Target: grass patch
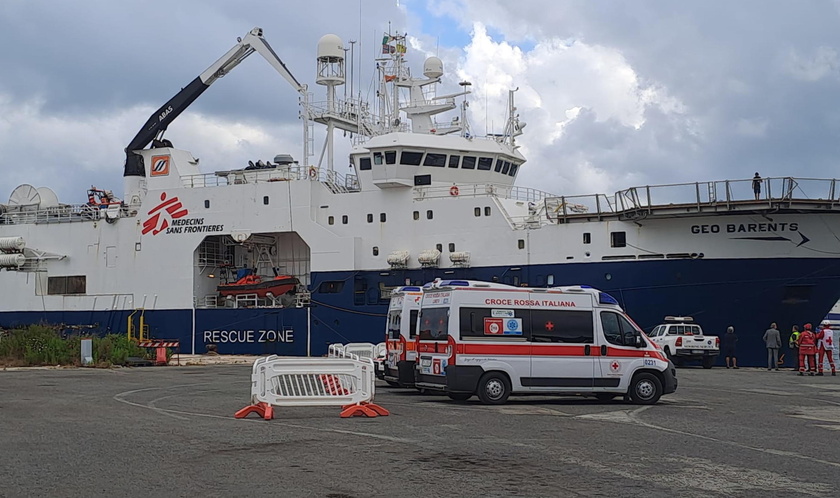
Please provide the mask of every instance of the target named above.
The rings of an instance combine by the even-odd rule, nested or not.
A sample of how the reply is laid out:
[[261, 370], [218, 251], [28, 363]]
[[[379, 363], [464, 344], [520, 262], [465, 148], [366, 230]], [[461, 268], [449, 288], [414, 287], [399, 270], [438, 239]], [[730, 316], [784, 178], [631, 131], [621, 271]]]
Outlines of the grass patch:
[[[0, 331], [0, 366], [26, 366], [81, 365], [81, 335], [62, 336], [58, 328], [45, 325], [33, 325], [26, 328]], [[103, 337], [91, 337], [93, 349], [93, 361], [96, 366], [126, 365], [129, 357], [147, 357], [147, 351], [139, 347], [124, 335], [109, 334]]]

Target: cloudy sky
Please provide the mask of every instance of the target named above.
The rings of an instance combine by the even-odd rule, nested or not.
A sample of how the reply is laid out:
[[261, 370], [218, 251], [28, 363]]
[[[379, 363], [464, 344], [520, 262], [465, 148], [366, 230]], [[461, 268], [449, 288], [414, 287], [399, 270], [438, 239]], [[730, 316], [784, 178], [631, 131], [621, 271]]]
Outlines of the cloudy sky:
[[[784, 1], [749, 0], [676, 2], [669, 0], [642, 0], [631, 2], [543, 0], [311, 0], [304, 2], [268, 0], [0, 0], [0, 204], [19, 183], [53, 187], [63, 202], [82, 202], [90, 184], [122, 193], [123, 150], [149, 116], [255, 26], [263, 27], [266, 39], [297, 78], [321, 95], [314, 82], [316, 41], [332, 32], [346, 41], [355, 40], [354, 92], [371, 98], [372, 59], [388, 26], [411, 36], [408, 59], [418, 75], [426, 55], [439, 55], [447, 71], [441, 93], [458, 91], [457, 81], [473, 82], [471, 127], [478, 133], [501, 131], [507, 90], [518, 87], [517, 104], [527, 132], [518, 140], [527, 159], [517, 184], [567, 195], [613, 191], [631, 186], [751, 177], [756, 170], [765, 176], [838, 177], [840, 149], [840, 3], [828, 0]], [[166, 137], [198, 157], [205, 172], [246, 166], [248, 159], [268, 159], [283, 152], [302, 157], [296, 92], [256, 54], [212, 87], [169, 127]]]

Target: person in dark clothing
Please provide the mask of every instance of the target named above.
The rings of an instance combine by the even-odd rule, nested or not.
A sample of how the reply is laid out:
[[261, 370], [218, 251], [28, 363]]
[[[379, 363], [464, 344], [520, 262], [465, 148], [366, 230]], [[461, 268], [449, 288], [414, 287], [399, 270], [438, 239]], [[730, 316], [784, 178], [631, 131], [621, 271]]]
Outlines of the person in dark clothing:
[[725, 358], [726, 368], [730, 368], [730, 363], [732, 368], [738, 369], [736, 353], [736, 346], [738, 339], [734, 331], [734, 327], [729, 326], [726, 331], [723, 337], [724, 354]]
[[755, 196], [755, 200], [759, 200], [761, 192], [762, 179], [757, 171], [752, 180], [752, 186]]

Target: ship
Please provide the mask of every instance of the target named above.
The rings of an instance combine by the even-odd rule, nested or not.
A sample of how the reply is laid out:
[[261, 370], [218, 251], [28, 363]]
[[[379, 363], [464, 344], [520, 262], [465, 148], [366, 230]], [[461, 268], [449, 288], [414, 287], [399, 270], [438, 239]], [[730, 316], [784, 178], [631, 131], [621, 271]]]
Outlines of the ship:
[[[450, 94], [437, 94], [445, 71], [439, 57], [425, 58], [420, 75], [412, 72], [405, 34], [387, 33], [376, 61], [377, 98], [370, 102], [336, 92], [346, 81], [345, 49], [338, 35], [326, 35], [317, 42], [315, 82], [326, 94], [317, 101], [307, 85], [300, 83], [266, 41], [260, 28], [254, 28], [209, 68], [153, 113], [127, 147], [122, 198], [101, 186], [92, 188], [87, 204], [64, 204], [50, 188], [20, 185], [0, 208], [0, 327], [9, 328], [44, 322], [102, 333], [130, 333], [142, 318], [151, 338], [178, 340], [183, 352], [202, 353], [209, 348], [231, 354], [323, 355], [331, 343], [382, 342], [390, 293], [396, 286], [421, 285], [437, 278], [479, 280], [531, 287], [589, 285], [611, 294], [643, 330], [650, 331], [668, 315], [692, 316], [709, 334], [721, 334], [731, 325], [739, 336], [739, 363], [759, 365], [764, 361], [763, 331], [774, 321], [783, 330], [807, 322], [819, 323], [840, 296], [840, 190], [835, 179], [761, 178], [761, 193], [753, 195], [752, 178], [630, 187], [611, 194], [561, 195], [515, 184], [521, 169], [529, 167], [519, 147], [525, 130], [510, 89], [502, 128], [480, 137], [469, 124], [470, 82], [464, 81]], [[204, 173], [196, 156], [164, 139], [164, 131], [195, 99], [252, 53], [260, 54], [292, 88], [289, 98], [298, 98], [303, 131], [299, 160], [286, 150], [270, 160], [247, 161], [248, 166]], [[276, 290], [236, 287], [244, 269], [261, 282], [283, 277]], [[335, 157], [336, 137], [347, 136], [350, 166]], [[315, 151], [316, 126], [325, 133], [320, 154]]]

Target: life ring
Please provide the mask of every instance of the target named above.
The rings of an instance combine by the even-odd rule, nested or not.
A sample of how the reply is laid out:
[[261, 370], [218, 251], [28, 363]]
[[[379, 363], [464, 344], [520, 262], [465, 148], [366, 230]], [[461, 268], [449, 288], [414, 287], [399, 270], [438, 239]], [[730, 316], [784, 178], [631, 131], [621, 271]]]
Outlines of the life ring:
[[314, 167], [310, 167], [309, 170], [309, 175], [310, 179], [316, 179], [318, 175], [317, 171]]
[[458, 187], [453, 185], [449, 190], [450, 195], [453, 196], [458, 196], [459, 194], [459, 189]]

